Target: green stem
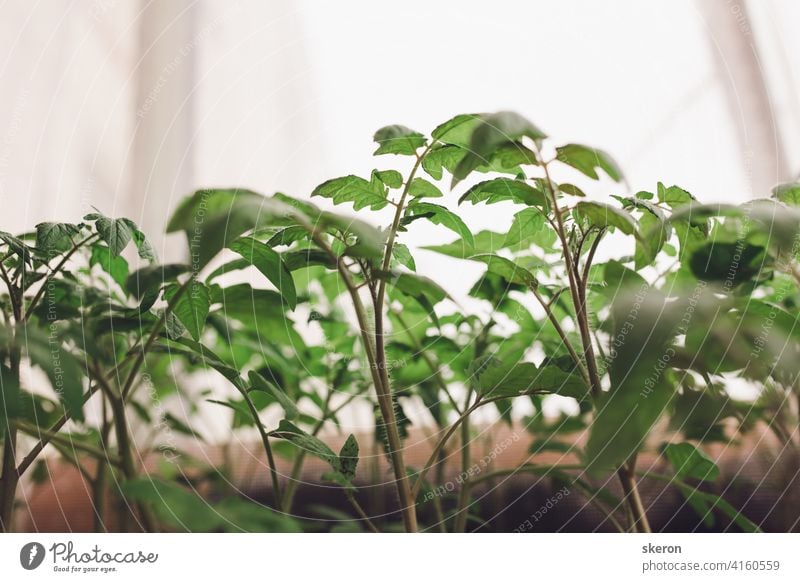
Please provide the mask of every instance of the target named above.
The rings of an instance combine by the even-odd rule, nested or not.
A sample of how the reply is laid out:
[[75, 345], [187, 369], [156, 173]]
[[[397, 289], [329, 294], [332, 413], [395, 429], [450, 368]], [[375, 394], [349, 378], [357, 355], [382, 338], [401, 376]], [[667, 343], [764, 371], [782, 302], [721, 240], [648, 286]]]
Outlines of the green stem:
[[345, 494], [348, 500], [351, 504], [361, 519], [373, 533], [380, 533], [380, 532], [363, 509], [362, 507], [356, 499], [352, 491], [345, 489]]
[[390, 457], [401, 507], [405, 529], [409, 532], [417, 532], [416, 509], [401, 449], [402, 445], [397, 426], [393, 402], [388, 380], [380, 370], [381, 366], [377, 358], [372, 338], [369, 333], [369, 324], [366, 311], [357, 288], [352, 279], [351, 274], [342, 261], [332, 250], [313, 225], [303, 225], [309, 231], [315, 243], [335, 261], [339, 274], [349, 293], [356, 315], [362, 341], [376, 393], [378, 404], [386, 430]]
[[[120, 459], [121, 471], [126, 481], [134, 480], [137, 476], [138, 472], [134, 461], [132, 444], [128, 427], [124, 398], [111, 398], [110, 403], [114, 424], [115, 433], [117, 441], [118, 453]], [[148, 532], [157, 532], [157, 524], [152, 512], [144, 504], [136, 504], [143, 529]]]

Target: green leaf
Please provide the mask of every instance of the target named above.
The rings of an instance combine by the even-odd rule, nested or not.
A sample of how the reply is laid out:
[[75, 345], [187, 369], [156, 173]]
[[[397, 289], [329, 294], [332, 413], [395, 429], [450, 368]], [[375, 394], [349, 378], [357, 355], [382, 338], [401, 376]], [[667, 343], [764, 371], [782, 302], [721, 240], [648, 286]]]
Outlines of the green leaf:
[[156, 254], [149, 240], [143, 232], [137, 228], [134, 223], [130, 222], [132, 229], [133, 239], [137, 249], [139, 257], [143, 259], [153, 261], [157, 260]]
[[21, 239], [1, 230], [0, 233], [0, 240], [7, 244], [11, 252], [19, 256], [20, 259], [29, 264], [31, 260], [31, 248], [26, 245]]
[[444, 289], [431, 279], [414, 273], [392, 273], [390, 281], [393, 286], [403, 293], [415, 298], [424, 298], [434, 305], [449, 297], [447, 293]]
[[[191, 335], [196, 342], [200, 339], [210, 307], [210, 299], [208, 289], [202, 282], [192, 281], [173, 306], [172, 312]], [[171, 303], [179, 289], [178, 285], [172, 285], [165, 290], [165, 299]]]
[[659, 418], [674, 394], [675, 386], [667, 379], [673, 352], [668, 344], [680, 319], [681, 302], [668, 302], [657, 290], [649, 289], [636, 291], [632, 290], [619, 293], [611, 307], [613, 326], [614, 350], [611, 355], [613, 359], [610, 371], [610, 391], [602, 393], [598, 401], [596, 414], [592, 424], [586, 450], [587, 468], [594, 470], [608, 470], [627, 460], [643, 445], [650, 430]]
[[83, 217], [86, 220], [95, 221], [95, 227], [100, 237], [108, 246], [113, 256], [118, 256], [125, 248], [132, 239], [135, 226], [130, 220], [122, 218], [116, 219], [112, 219], [96, 212]]
[[227, 497], [216, 503], [206, 500], [195, 492], [176, 484], [155, 478], [148, 477], [126, 481], [121, 487], [122, 493], [127, 500], [146, 504], [151, 507], [159, 521], [174, 531], [201, 532], [299, 532], [299, 528], [293, 520], [259, 504], [234, 497]]
[[192, 532], [205, 532], [214, 531], [221, 527], [221, 518], [208, 502], [198, 495], [176, 484], [168, 483], [158, 479], [144, 478], [127, 481], [121, 484], [121, 491], [127, 500], [146, 504], [150, 506], [160, 521], [176, 529]]
[[601, 150], [577, 144], [570, 144], [556, 148], [557, 156], [557, 160], [576, 169], [585, 175], [595, 180], [599, 179], [596, 169], [601, 169], [613, 180], [617, 182], [622, 181], [622, 173], [619, 167], [613, 159], [605, 152]]
[[289, 197], [276, 195], [270, 199], [249, 190], [239, 189], [215, 189], [213, 190], [200, 190], [180, 204], [168, 223], [167, 232], [184, 231], [190, 248], [192, 269], [196, 271], [206, 265], [214, 256], [231, 242], [249, 230], [267, 225], [286, 226], [293, 224], [296, 216], [305, 214], [305, 206], [299, 203], [292, 205]]
[[459, 200], [459, 204], [466, 201], [476, 204], [482, 202], [489, 204], [506, 201], [547, 209], [548, 205], [547, 197], [544, 191], [534, 187], [524, 181], [508, 178], [497, 178], [491, 180], [480, 182], [468, 190]]
[[508, 396], [516, 396], [535, 393], [557, 394], [582, 400], [588, 394], [588, 388], [577, 370], [568, 373], [554, 366], [546, 366], [540, 369], [532, 363], [525, 362], [509, 366], [489, 366], [478, 378], [477, 386], [479, 393], [487, 397]]
[[689, 260], [689, 264], [692, 274], [700, 280], [719, 282], [732, 287], [750, 281], [758, 275], [765, 265], [766, 251], [764, 247], [754, 245], [743, 242], [729, 242], [711, 241], [693, 251]]
[[528, 241], [550, 228], [545, 223], [545, 218], [540, 210], [533, 208], [527, 208], [515, 214], [514, 219], [510, 227], [503, 245], [505, 247], [512, 247], [524, 241]]
[[394, 259], [400, 264], [406, 267], [412, 271], [416, 271], [416, 266], [415, 261], [410, 251], [407, 246], [399, 243], [395, 243], [392, 250]]
[[528, 286], [537, 284], [536, 278], [531, 272], [508, 259], [495, 254], [478, 254], [468, 258], [485, 263], [488, 267], [488, 272], [501, 276], [508, 282]]
[[83, 421], [84, 417], [83, 408], [83, 377], [79, 363], [62, 342], [60, 338], [45, 335], [34, 329], [28, 329], [24, 348], [32, 364], [43, 370], [47, 376], [54, 390], [64, 404], [66, 410], [74, 420]]
[[299, 411], [296, 405], [287, 395], [284, 391], [267, 380], [261, 375], [255, 371], [250, 371], [248, 375], [252, 389], [262, 391], [273, 397], [283, 409], [288, 420], [293, 420], [299, 415]]
[[350, 434], [345, 442], [339, 454], [340, 473], [349, 481], [352, 481], [355, 477], [357, 467], [359, 459], [359, 447], [354, 435]]
[[267, 245], [251, 237], [243, 237], [230, 243], [229, 247], [253, 265], [275, 285], [291, 310], [296, 307], [297, 301], [295, 285], [291, 273], [284, 263], [279, 254]]
[[282, 246], [288, 246], [295, 242], [308, 239], [310, 236], [309, 232], [302, 226], [290, 226], [280, 230], [267, 240], [266, 244], [271, 247]]
[[572, 184], [568, 183], [562, 183], [557, 186], [558, 190], [565, 194], [574, 196], [579, 197], [587, 197], [583, 190], [576, 186]]
[[445, 227], [451, 230], [460, 236], [470, 246], [474, 245], [474, 239], [472, 233], [462, 219], [446, 208], [442, 206], [425, 202], [415, 202], [408, 206], [406, 212], [406, 216], [423, 216], [431, 222]]
[[188, 271], [188, 266], [180, 264], [169, 264], [163, 265], [151, 264], [136, 271], [129, 275], [125, 283], [125, 290], [140, 299], [149, 293], [156, 293], [163, 285], [176, 280], [178, 276]]
[[436, 198], [443, 197], [442, 192], [433, 184], [423, 178], [417, 177], [412, 180], [408, 192], [413, 198]]
[[459, 238], [450, 243], [442, 245], [434, 245], [422, 247], [424, 249], [460, 259], [465, 259], [477, 254], [491, 254], [503, 248], [507, 235], [500, 233], [485, 230], [474, 235], [474, 247], [467, 245], [463, 239]]
[[688, 442], [674, 443], [667, 444], [664, 448], [664, 452], [671, 464], [678, 478], [692, 478], [705, 481], [714, 481], [718, 478], [720, 473], [719, 469], [713, 460], [708, 457], [704, 452]]
[[629, 291], [636, 292], [643, 289], [647, 289], [649, 286], [644, 278], [636, 272], [626, 267], [616, 260], [612, 260], [604, 265], [604, 281], [606, 285], [603, 289], [603, 293], [610, 302], [621, 292], [625, 292]]
[[80, 226], [72, 224], [45, 222], [36, 225], [36, 248], [48, 253], [57, 252], [63, 252], [69, 250], [73, 243], [72, 237], [76, 234], [80, 232]]
[[113, 256], [108, 246], [97, 244], [92, 246], [90, 260], [90, 266], [99, 265], [107, 273], [124, 289], [129, 272], [129, 267], [127, 262], [122, 256]]
[[462, 148], [468, 148], [475, 130], [482, 122], [482, 116], [479, 114], [460, 114], [436, 127], [431, 134], [434, 139], [445, 144], [459, 146]]
[[426, 140], [423, 135], [404, 126], [400, 125], [391, 125], [379, 129], [374, 135], [374, 141], [380, 145], [373, 154], [376, 155], [389, 154], [410, 155], [415, 155], [417, 149], [426, 145]]
[[634, 234], [636, 231], [636, 223], [630, 214], [625, 210], [603, 203], [597, 202], [581, 201], [576, 206], [576, 210], [589, 221], [591, 225], [600, 228], [615, 227], [626, 234]]
[[442, 179], [444, 169], [452, 173], [463, 158], [467, 154], [467, 150], [457, 146], [451, 145], [437, 145], [429, 150], [427, 154], [423, 157], [422, 164], [423, 170], [436, 180]]
[[284, 419], [279, 422], [278, 428], [270, 433], [270, 436], [287, 440], [291, 442], [304, 451], [326, 462], [337, 472], [341, 472], [341, 462], [339, 456], [335, 453], [321, 440], [307, 433], [290, 422]]
[[720, 510], [746, 533], [759, 533], [762, 531], [760, 527], [745, 516], [739, 511], [722, 498], [712, 493], [708, 493], [679, 482], [674, 483], [687, 500], [690, 505], [703, 519], [704, 523], [713, 524], [713, 511], [716, 509]]
[[510, 143], [514, 143], [525, 137], [538, 141], [546, 137], [542, 131], [528, 120], [516, 113], [507, 111], [491, 114], [484, 114], [480, 116], [480, 121], [474, 128], [471, 134], [467, 153], [454, 170], [452, 185], [454, 186], [469, 175], [475, 169], [490, 162], [492, 155], [501, 147]]
[[790, 206], [800, 206], [800, 183], [787, 183], [776, 186], [772, 191], [773, 197]]
[[399, 189], [403, 184], [403, 177], [399, 171], [391, 169], [389, 170], [373, 170], [372, 176], [390, 188]]
[[379, 210], [387, 205], [388, 201], [384, 184], [379, 181], [371, 182], [354, 175], [350, 175], [326, 181], [315, 188], [311, 196], [320, 196], [331, 199], [334, 204], [352, 202], [355, 210], [360, 210], [367, 207], [373, 210]]
[[657, 198], [659, 202], [667, 205], [674, 209], [686, 205], [694, 203], [697, 199], [688, 192], [677, 186], [666, 187], [660, 181], [657, 185]]

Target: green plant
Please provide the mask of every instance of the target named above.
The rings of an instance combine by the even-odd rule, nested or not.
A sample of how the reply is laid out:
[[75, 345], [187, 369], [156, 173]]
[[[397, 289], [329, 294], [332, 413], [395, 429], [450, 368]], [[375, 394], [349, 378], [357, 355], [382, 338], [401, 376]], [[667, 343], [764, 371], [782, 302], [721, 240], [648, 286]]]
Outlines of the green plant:
[[[107, 445], [114, 428], [117, 468], [128, 483], [122, 493], [138, 503], [147, 530], [168, 519], [165, 502], [202, 516], [197, 497], [167, 482], [151, 488], [137, 478], [124, 412], [143, 374], [177, 357], [185, 372], [212, 367], [230, 382], [236, 396], [206, 399], [232, 411], [232, 428], [256, 428], [268, 463], [274, 509], [290, 514], [305, 458], [312, 454], [331, 466], [324, 478], [339, 487], [366, 528], [379, 529], [362, 508], [356, 478], [360, 447], [352, 434], [337, 453], [319, 436], [354, 399], [374, 403], [376, 436], [390, 461], [404, 530], [419, 530], [419, 505], [432, 500], [439, 530], [466, 531], [476, 487], [517, 472], [551, 476], [580, 490], [621, 531], [651, 531], [638, 488], [641, 479], [667, 480], [708, 523], [720, 512], [744, 529], [759, 529], [726, 501], [700, 486], [719, 477], [717, 465], [694, 443], [731, 439], [763, 417], [785, 442], [793, 442], [785, 401], [797, 397], [798, 203], [798, 185], [779, 186], [771, 199], [735, 206], [706, 206], [676, 186], [598, 201], [583, 191], [619, 190], [623, 174], [606, 152], [577, 144], [554, 146], [538, 127], [515, 113], [460, 115], [436, 127], [429, 137], [398, 124], [376, 132], [377, 156], [394, 155], [406, 170], [377, 169], [368, 178], [351, 175], [323, 182], [311, 194], [371, 216], [369, 221], [336, 214], [282, 194], [266, 197], [243, 189], [203, 190], [186, 199], [173, 214], [167, 230], [186, 232], [191, 258], [189, 266], [146, 266], [130, 277], [120, 252], [133, 238], [143, 259], [153, 259], [145, 238], [131, 222], [90, 215], [88, 225], [40, 225], [35, 238], [3, 235], [4, 325], [3, 361], [4, 433], [3, 506], [10, 506], [16, 484], [16, 431], [26, 427], [54, 445], [62, 439], [63, 421], [44, 422], [20, 403], [42, 398], [19, 390], [20, 360], [49, 369], [34, 347], [48, 322], [46, 315], [30, 316], [47, 296], [63, 311], [76, 302], [77, 292], [50, 290], [54, 283], [77, 286], [86, 301], [62, 318], [59, 340], [73, 374], [57, 408], [80, 422], [83, 404], [98, 388], [110, 410], [97, 429], [83, 434], [84, 453]], [[534, 438], [529, 459], [514, 468], [472, 475], [471, 416], [485, 406], [495, 407], [501, 420], [510, 423], [513, 400], [529, 399], [535, 413], [525, 421]], [[420, 220], [455, 232], [457, 240], [423, 249], [487, 267], [468, 295], [492, 309], [468, 313], [434, 280], [417, 274], [411, 234]], [[402, 403], [413, 397], [424, 403], [437, 430], [430, 458], [420, 467], [408, 467], [403, 446], [408, 422]], [[511, 210], [507, 230], [473, 232], [446, 200], [440, 183], [448, 175], [459, 204], [502, 204]], [[678, 433], [659, 448], [674, 470], [669, 474], [637, 467], [637, 458], [657, 422], [666, 416]], [[429, 493], [443, 484], [445, 459], [457, 434], [463, 480], [452, 505]], [[759, 384], [765, 393], [785, 396], [753, 404], [729, 399], [723, 387], [735, 375]], [[532, 462], [539, 452], [573, 450], [564, 437], [584, 431], [590, 436], [575, 462], [547, 465]], [[553, 420], [542, 412], [542, 401], [552, 394], [572, 400], [578, 412]], [[275, 290], [264, 289], [261, 282], [229, 284], [229, 274], [253, 267]], [[623, 496], [593, 485], [592, 475], [615, 473]], [[291, 530], [297, 526], [264, 509], [259, 526]], [[261, 411], [278, 406], [285, 416], [276, 426], [265, 426]], [[289, 479], [280, 478], [275, 458], [279, 454], [293, 461]], [[214, 508], [230, 520], [245, 519], [237, 507]], [[210, 516], [191, 530], [226, 527]], [[72, 267], [79, 250], [88, 257], [88, 265]], [[311, 326], [321, 332], [315, 342], [302, 332]], [[88, 322], [99, 327], [91, 335], [79, 333]], [[96, 289], [99, 268], [104, 270], [105, 287]], [[386, 220], [382, 229], [370, 225], [376, 218]]]

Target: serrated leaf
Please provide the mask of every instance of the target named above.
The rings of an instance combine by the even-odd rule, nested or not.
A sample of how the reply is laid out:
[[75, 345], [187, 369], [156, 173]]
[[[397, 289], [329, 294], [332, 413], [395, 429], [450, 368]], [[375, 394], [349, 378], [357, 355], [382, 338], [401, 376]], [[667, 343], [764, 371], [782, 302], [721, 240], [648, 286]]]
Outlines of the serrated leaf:
[[350, 202], [355, 210], [359, 210], [368, 207], [373, 210], [379, 210], [388, 204], [385, 187], [381, 182], [371, 182], [354, 175], [345, 176], [326, 181], [315, 188], [311, 196], [320, 196], [331, 199], [335, 205]]
[[72, 237], [80, 231], [80, 227], [78, 225], [63, 223], [44, 222], [36, 225], [36, 248], [46, 252], [62, 252], [67, 250], [73, 245]]
[[515, 214], [514, 219], [510, 227], [503, 245], [505, 247], [511, 247], [537, 236], [548, 227], [545, 223], [545, 218], [540, 210], [533, 208], [527, 208]]
[[290, 308], [295, 309], [297, 302], [296, 289], [291, 273], [284, 263], [280, 255], [267, 245], [251, 237], [242, 237], [230, 243], [229, 248], [251, 263], [274, 284]]
[[339, 453], [340, 469], [341, 474], [349, 481], [352, 481], [355, 477], [357, 467], [359, 459], [359, 447], [354, 435], [350, 434]]
[[596, 169], [601, 169], [613, 180], [617, 182], [622, 181], [622, 173], [619, 167], [609, 154], [601, 150], [578, 144], [570, 144], [556, 148], [556, 159], [561, 162], [576, 169], [585, 175], [595, 180], [599, 179]]
[[400, 188], [403, 184], [403, 176], [396, 170], [389, 169], [391, 170], [373, 170], [373, 176], [387, 186], [395, 189]]
[[410, 155], [416, 155], [416, 150], [426, 145], [426, 138], [420, 133], [401, 125], [391, 125], [379, 129], [374, 135], [374, 141], [380, 145], [373, 154], [376, 155], [389, 154]]
[[423, 170], [436, 180], [442, 179], [444, 169], [452, 173], [463, 158], [467, 154], [467, 150], [457, 146], [451, 145], [437, 145], [429, 150], [423, 159], [422, 164]]
[[132, 239], [134, 230], [131, 226], [132, 223], [126, 219], [113, 219], [100, 214], [90, 214], [85, 217], [86, 220], [94, 220], [96, 229], [100, 237], [108, 246], [113, 256], [118, 256], [125, 248]]

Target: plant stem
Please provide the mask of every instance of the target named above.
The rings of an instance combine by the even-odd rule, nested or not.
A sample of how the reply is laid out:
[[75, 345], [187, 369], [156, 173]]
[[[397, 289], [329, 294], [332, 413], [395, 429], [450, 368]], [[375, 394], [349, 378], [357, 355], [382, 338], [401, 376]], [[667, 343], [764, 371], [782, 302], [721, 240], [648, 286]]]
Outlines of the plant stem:
[[[137, 477], [137, 471], [133, 456], [132, 444], [129, 432], [126, 414], [124, 397], [109, 399], [114, 422], [114, 426], [122, 474], [127, 482]], [[155, 519], [150, 510], [144, 504], [136, 504], [143, 529], [148, 532], [157, 532], [157, 525]]]
[[274, 504], [276, 508], [281, 508], [283, 505], [281, 489], [273, 453], [269, 439], [269, 435], [260, 419], [259, 412], [249, 395], [246, 389], [236, 386], [243, 398], [257, 427], [262, 440], [262, 445], [266, 455], [273, 488]]
[[[590, 382], [591, 395], [595, 398], [599, 397], [602, 390], [599, 372], [595, 358], [590, 326], [586, 310], [586, 286], [590, 267], [602, 233], [598, 234], [589, 252], [582, 277], [578, 263], [573, 262], [565, 232], [563, 219], [558, 204], [554, 184], [550, 176], [547, 162], [541, 160], [556, 219], [557, 233], [561, 243], [578, 325], [584, 350], [584, 355]], [[617, 469], [617, 474], [623, 489], [626, 493], [625, 499], [631, 510], [635, 522], [642, 528], [649, 532], [649, 526], [632, 470], [623, 465]]]
[[482, 406], [508, 398], [512, 396], [499, 396], [486, 399], [479, 398], [447, 429], [435, 446], [425, 465], [418, 475], [414, 483], [412, 490], [412, 495], [416, 498], [420, 491], [426, 475], [438, 460], [441, 452], [446, 444], [461, 424], [476, 410]]
[[338, 272], [348, 291], [355, 311], [363, 346], [368, 362], [382, 419], [386, 430], [389, 452], [402, 512], [405, 529], [409, 532], [417, 532], [416, 507], [409, 482], [401, 449], [402, 445], [398, 430], [391, 391], [385, 371], [385, 361], [383, 365], [384, 371], [380, 370], [381, 365], [376, 357], [375, 346], [369, 332], [369, 324], [366, 311], [357, 288], [352, 279], [351, 274], [342, 261], [332, 250], [313, 225], [303, 225], [310, 233], [314, 242], [336, 262]]
[[583, 378], [586, 383], [587, 387], [591, 387], [591, 381], [587, 370], [585, 366], [572, 345], [562, 327], [553, 313], [549, 305], [544, 299], [538, 290], [535, 286], [531, 286], [530, 289], [537, 300], [544, 309], [547, 316], [559, 336], [567, 349], [576, 366], [579, 370]]
[[[466, 525], [471, 488], [469, 486], [467, 476], [468, 476], [471, 463], [470, 436], [469, 416], [466, 416], [460, 426], [461, 448], [461, 476], [464, 481], [459, 492], [455, 516], [454, 527], [454, 533], [463, 533], [466, 527]], [[465, 403], [465, 408], [469, 408], [470, 393], [468, 393]]]
[[362, 507], [356, 499], [352, 491], [345, 489], [345, 494], [348, 500], [354, 508], [357, 513], [361, 519], [373, 533], [380, 533], [380, 532], [363, 509]]
[[632, 525], [635, 531], [646, 533], [652, 533], [641, 498], [639, 494], [635, 476], [635, 458], [632, 458], [629, 462], [619, 467], [617, 473], [625, 495], [625, 500], [632, 514]]

